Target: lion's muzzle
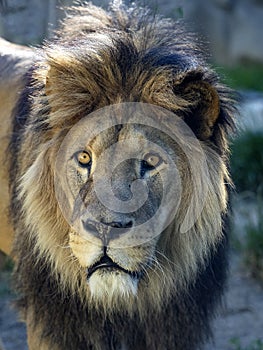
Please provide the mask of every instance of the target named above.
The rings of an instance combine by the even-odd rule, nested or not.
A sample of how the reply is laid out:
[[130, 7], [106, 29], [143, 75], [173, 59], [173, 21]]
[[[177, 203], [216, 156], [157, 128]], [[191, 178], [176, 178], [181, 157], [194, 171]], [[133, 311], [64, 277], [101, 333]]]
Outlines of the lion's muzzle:
[[120, 236], [125, 234], [128, 233], [133, 226], [133, 220], [127, 218], [122, 220], [106, 222], [105, 220], [101, 220], [100, 222], [93, 220], [90, 219], [82, 220], [82, 224], [84, 231], [86, 231], [87, 235], [91, 235], [101, 240], [104, 246], [108, 245], [110, 241], [120, 238]]
[[134, 279], [138, 279], [141, 277], [141, 273], [137, 272], [133, 272], [126, 269], [121, 266], [113, 261], [106, 253], [100, 260], [93, 265], [87, 269], [87, 278], [89, 279], [92, 275], [95, 272], [100, 269], [103, 269], [108, 271], [109, 272], [121, 271], [127, 274]]

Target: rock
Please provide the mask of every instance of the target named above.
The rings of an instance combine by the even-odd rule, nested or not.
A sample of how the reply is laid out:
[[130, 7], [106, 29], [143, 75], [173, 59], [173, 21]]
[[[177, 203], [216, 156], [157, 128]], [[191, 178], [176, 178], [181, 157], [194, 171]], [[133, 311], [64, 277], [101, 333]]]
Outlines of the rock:
[[[263, 64], [263, 53], [262, 36], [263, 4], [263, 0], [189, 0], [185, 1], [159, 0], [148, 0], [147, 4], [166, 16], [176, 18], [181, 15], [180, 6], [183, 10], [184, 16], [194, 31], [198, 31], [205, 40], [208, 41], [213, 58], [220, 64], [232, 65], [246, 60], [260, 62]], [[5, 4], [4, 9], [0, 15], [0, 35], [9, 40], [18, 43], [35, 45], [42, 42], [44, 38], [51, 37], [53, 29], [57, 26], [59, 19], [63, 17], [65, 13], [59, 8], [72, 4], [74, 0], [6, 0], [2, 2]], [[108, 0], [93, 0], [94, 4], [105, 6], [108, 4]]]
[[250, 1], [243, 1], [235, 7], [233, 14], [232, 30], [231, 41], [229, 48], [229, 53], [231, 60], [236, 61], [254, 61], [263, 63], [263, 40], [262, 36], [263, 9], [263, 3], [259, 4], [254, 3]]
[[259, 0], [241, 0], [237, 1], [231, 0], [189, 0], [184, 3], [184, 13], [185, 17], [201, 35], [208, 39], [212, 54], [218, 63], [230, 65], [246, 61], [255, 61], [263, 64], [262, 26], [263, 16], [263, 2]]
[[50, 36], [52, 28], [55, 28], [63, 12], [58, 7], [69, 5], [73, 0], [46, 0], [42, 1], [28, 0], [9, 0], [4, 2], [0, 16], [0, 35], [6, 39], [21, 44], [28, 44], [33, 45], [38, 44], [43, 41], [43, 39]]

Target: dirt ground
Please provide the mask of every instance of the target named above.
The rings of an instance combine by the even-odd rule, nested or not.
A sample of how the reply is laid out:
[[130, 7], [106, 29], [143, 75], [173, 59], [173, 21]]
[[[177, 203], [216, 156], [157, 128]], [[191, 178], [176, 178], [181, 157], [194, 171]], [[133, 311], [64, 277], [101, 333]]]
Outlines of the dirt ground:
[[[230, 271], [227, 290], [226, 289], [224, 304], [219, 316], [214, 323], [214, 342], [209, 344], [205, 348], [205, 350], [255, 350], [250, 347], [257, 340], [261, 340], [263, 343], [263, 286], [251, 277], [241, 262], [239, 256], [233, 255], [231, 261]], [[237, 348], [231, 345], [231, 339], [239, 339], [242, 348]]]
[[[242, 346], [242, 350], [251, 345], [255, 340], [259, 339], [263, 340], [263, 289], [261, 285], [250, 277], [247, 272], [242, 266], [240, 259], [236, 254], [232, 254], [228, 286], [225, 296], [225, 302], [219, 316], [214, 323], [214, 342], [206, 345], [205, 350], [239, 350], [231, 344], [231, 339], [238, 338]], [[27, 350], [26, 339], [26, 333], [24, 325], [18, 321], [17, 315], [11, 306], [13, 298], [10, 293], [6, 276], [2, 274], [0, 284], [0, 334], [6, 350]]]

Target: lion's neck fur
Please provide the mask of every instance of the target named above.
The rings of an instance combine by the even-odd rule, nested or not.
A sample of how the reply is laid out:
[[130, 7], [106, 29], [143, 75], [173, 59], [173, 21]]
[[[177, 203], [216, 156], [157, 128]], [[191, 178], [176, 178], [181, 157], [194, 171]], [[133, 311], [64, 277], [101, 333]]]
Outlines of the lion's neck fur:
[[[217, 300], [222, 291], [225, 279], [226, 253], [225, 240], [219, 244], [214, 252], [206, 261], [206, 267], [201, 268], [197, 279], [182, 291], [172, 293], [169, 298], [163, 300], [162, 306], [158, 310], [151, 303], [144, 300], [144, 312], [142, 317], [138, 308], [134, 308], [132, 312], [128, 311], [123, 308], [116, 311], [105, 310], [84, 302], [78, 293], [68, 289], [61, 290], [57, 277], [52, 273], [50, 265], [37, 257], [35, 270], [28, 271], [34, 257], [20, 256], [15, 273], [17, 277], [18, 288], [22, 296], [20, 303], [21, 310], [30, 310], [33, 306], [35, 310], [34, 320], [35, 326], [41, 327], [43, 338], [50, 335], [49, 342], [57, 344], [59, 349], [83, 349], [110, 350], [123, 349], [124, 344], [126, 349], [154, 349], [158, 350], [169, 349], [176, 343], [178, 350], [192, 350], [195, 345], [203, 342], [205, 337], [209, 334], [209, 320], [212, 316], [211, 307]], [[181, 324], [188, 325], [183, 336], [180, 333]], [[32, 251], [32, 247], [26, 246], [27, 251]], [[166, 332], [173, 328], [173, 332]], [[24, 241], [25, 246], [30, 244]], [[26, 311], [23, 317], [27, 318]], [[214, 290], [214, 295], [209, 291]]]

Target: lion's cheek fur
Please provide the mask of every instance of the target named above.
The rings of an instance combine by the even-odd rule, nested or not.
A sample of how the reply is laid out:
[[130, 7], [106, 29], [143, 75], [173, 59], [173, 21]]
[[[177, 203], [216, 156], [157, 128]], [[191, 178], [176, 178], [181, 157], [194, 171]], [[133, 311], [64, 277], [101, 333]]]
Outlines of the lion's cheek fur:
[[86, 240], [73, 230], [71, 230], [69, 236], [69, 246], [72, 251], [73, 256], [77, 259], [79, 264], [84, 268], [86, 268], [89, 266], [94, 264], [94, 262], [98, 261], [102, 253], [102, 249], [99, 248], [99, 243], [93, 243], [90, 241]]

